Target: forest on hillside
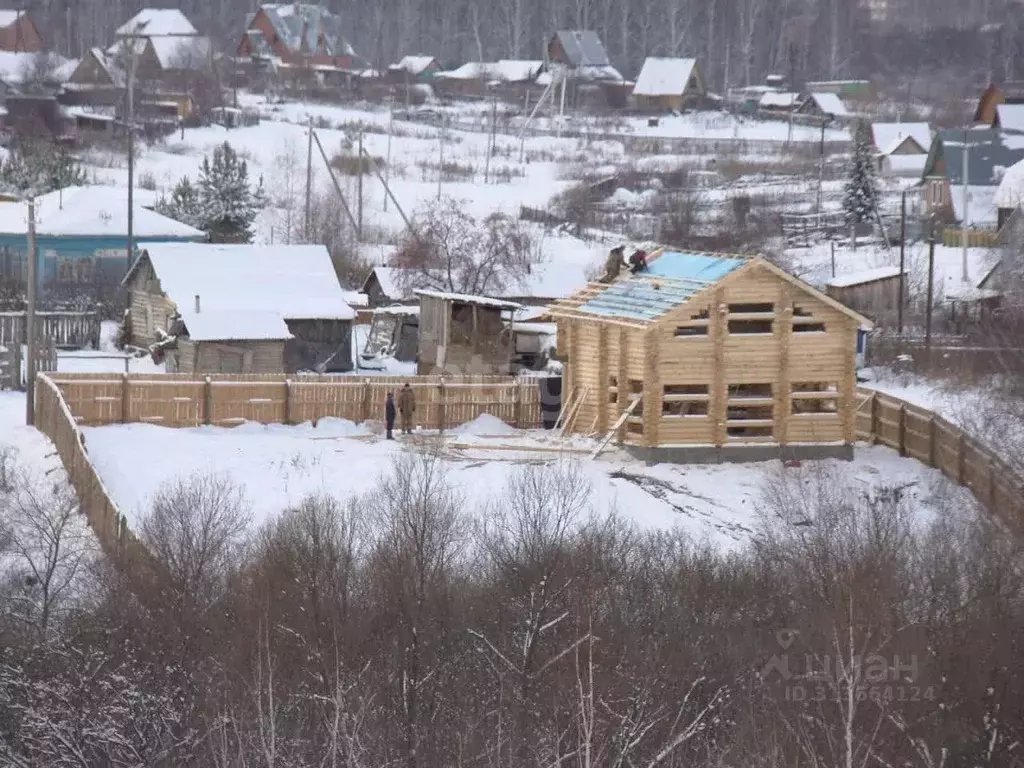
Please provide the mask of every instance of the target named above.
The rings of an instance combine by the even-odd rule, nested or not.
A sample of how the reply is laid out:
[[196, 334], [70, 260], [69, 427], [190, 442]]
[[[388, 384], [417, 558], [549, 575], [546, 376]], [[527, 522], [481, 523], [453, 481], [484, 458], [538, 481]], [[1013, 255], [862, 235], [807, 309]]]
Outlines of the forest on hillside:
[[[711, 88], [717, 90], [760, 82], [768, 72], [785, 74], [795, 81], [868, 77], [917, 99], [928, 100], [930, 94], [957, 95], [950, 87], [968, 88], [991, 79], [1013, 79], [1023, 72], [1021, 53], [1024, 49], [1024, 6], [1017, 0], [873, 0], [874, 7], [885, 6], [885, 17], [871, 17], [868, 0], [535, 0], [382, 0], [372, 3], [355, 0], [326, 0], [324, 6], [341, 15], [349, 39], [361, 56], [378, 68], [406, 54], [430, 53], [446, 67], [472, 60], [539, 59], [550, 32], [562, 28], [590, 28], [600, 33], [613, 63], [628, 77], [635, 77], [645, 56], [697, 56]], [[137, 0], [37, 0], [29, 5], [51, 47], [69, 56], [80, 56], [89, 46], [110, 44], [114, 30], [144, 5]], [[245, 14], [258, 7], [254, 0], [185, 0], [177, 6], [223, 50], [232, 51], [242, 31]]]

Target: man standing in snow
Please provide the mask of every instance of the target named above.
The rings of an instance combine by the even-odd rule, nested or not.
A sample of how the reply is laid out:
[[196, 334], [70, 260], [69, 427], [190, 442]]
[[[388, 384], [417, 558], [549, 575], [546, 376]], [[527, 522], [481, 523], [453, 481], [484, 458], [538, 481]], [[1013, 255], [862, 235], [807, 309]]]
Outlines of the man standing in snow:
[[393, 431], [396, 415], [396, 409], [392, 393], [388, 392], [386, 398], [385, 409], [386, 431], [386, 439], [393, 440]]
[[401, 424], [403, 433], [408, 434], [412, 434], [413, 415], [415, 411], [415, 396], [410, 386], [407, 382], [400, 392], [399, 397], [398, 408], [401, 415]]

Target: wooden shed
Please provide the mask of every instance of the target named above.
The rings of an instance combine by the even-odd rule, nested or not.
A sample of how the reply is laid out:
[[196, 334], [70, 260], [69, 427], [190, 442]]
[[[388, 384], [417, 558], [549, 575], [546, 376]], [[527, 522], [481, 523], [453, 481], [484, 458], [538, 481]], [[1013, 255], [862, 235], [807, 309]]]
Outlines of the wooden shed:
[[826, 283], [826, 293], [835, 300], [877, 321], [887, 316], [895, 316], [898, 310], [900, 279], [900, 270], [898, 266], [893, 266], [837, 275]]
[[422, 375], [446, 371], [454, 373], [490, 375], [508, 373], [512, 370], [515, 347], [511, 330], [513, 313], [522, 307], [517, 303], [486, 297], [421, 290], [416, 292], [420, 300], [419, 325], [419, 352], [417, 362], [417, 372]]
[[289, 373], [299, 371], [344, 372], [352, 369], [351, 326], [355, 313], [345, 300], [325, 246], [310, 245], [271, 246], [176, 243], [153, 243], [142, 246], [142, 252], [123, 281], [130, 294], [129, 342], [141, 348], [159, 343], [157, 350], [166, 356], [169, 369], [192, 373]]
[[563, 397], [570, 430], [615, 434], [626, 448], [649, 460], [705, 461], [770, 458], [777, 456], [849, 456], [854, 439], [855, 357], [858, 327], [872, 327], [868, 320], [762, 258], [686, 252], [657, 251], [650, 258], [648, 271], [607, 284], [593, 284], [549, 309], [558, 324], [558, 350], [564, 364]]

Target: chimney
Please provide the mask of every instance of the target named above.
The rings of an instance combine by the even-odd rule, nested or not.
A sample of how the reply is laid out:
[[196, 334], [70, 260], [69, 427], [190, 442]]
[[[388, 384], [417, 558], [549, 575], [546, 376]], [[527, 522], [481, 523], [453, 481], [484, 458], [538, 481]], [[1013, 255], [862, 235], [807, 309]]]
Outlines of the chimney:
[[200, 297], [198, 294], [194, 296], [195, 301], [195, 313], [198, 314], [200, 313]]

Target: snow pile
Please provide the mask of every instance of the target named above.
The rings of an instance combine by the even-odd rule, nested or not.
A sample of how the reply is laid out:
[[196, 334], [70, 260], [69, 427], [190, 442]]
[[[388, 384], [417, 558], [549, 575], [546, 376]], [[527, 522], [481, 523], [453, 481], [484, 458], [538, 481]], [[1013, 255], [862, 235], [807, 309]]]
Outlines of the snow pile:
[[473, 420], [457, 427], [453, 432], [460, 435], [482, 436], [487, 435], [514, 435], [520, 431], [494, 416], [486, 413], [480, 415]]

